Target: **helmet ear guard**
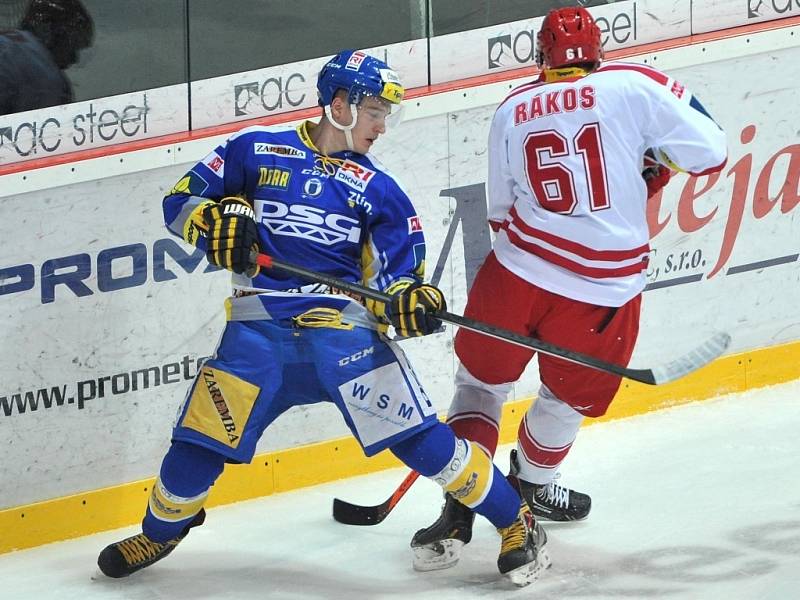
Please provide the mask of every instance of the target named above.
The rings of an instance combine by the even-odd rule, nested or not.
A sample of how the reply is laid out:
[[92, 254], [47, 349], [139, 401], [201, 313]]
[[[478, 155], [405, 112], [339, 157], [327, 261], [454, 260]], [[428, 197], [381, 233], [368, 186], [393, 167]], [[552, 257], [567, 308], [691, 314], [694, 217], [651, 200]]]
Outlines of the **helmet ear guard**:
[[604, 55], [600, 31], [589, 11], [582, 7], [553, 9], [547, 15], [537, 36], [536, 62], [540, 68], [557, 68], [588, 63], [600, 64]]

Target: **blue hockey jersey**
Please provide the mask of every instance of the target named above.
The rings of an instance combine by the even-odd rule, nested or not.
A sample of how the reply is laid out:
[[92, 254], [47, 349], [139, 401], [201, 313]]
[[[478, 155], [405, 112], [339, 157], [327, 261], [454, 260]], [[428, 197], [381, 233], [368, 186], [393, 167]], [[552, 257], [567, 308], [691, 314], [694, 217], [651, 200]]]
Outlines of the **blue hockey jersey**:
[[[164, 199], [163, 206], [166, 225], [172, 233], [185, 239], [192, 239], [186, 232], [192, 210], [207, 199], [218, 200], [226, 196], [239, 196], [248, 200], [254, 208], [262, 251], [275, 258], [384, 291], [397, 281], [408, 280], [421, 281], [424, 275], [425, 243], [420, 220], [408, 196], [394, 177], [373, 156], [347, 152], [326, 156], [319, 153], [308, 134], [316, 124], [307, 121], [296, 127], [250, 127], [236, 133], [193, 167]], [[233, 275], [234, 296], [228, 306], [229, 318], [235, 320], [290, 317], [316, 307], [331, 307], [351, 315], [365, 312], [350, 299], [296, 278], [263, 269], [253, 280], [237, 273]], [[201, 237], [193, 240], [199, 249], [205, 250], [205, 240]], [[259, 292], [255, 295], [244, 295], [240, 292]]]

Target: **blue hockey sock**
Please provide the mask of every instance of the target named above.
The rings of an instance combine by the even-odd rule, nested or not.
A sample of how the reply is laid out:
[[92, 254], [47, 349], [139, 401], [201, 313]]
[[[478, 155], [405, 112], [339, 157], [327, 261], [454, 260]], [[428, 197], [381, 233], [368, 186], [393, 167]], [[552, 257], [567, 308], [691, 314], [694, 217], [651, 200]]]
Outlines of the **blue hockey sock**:
[[408, 466], [426, 477], [430, 477], [443, 469], [450, 461], [453, 455], [456, 439], [450, 427], [437, 421], [434, 425], [394, 445], [390, 449], [395, 455]]
[[516, 519], [519, 513], [521, 499], [518, 493], [496, 466], [492, 465], [494, 470], [491, 487], [483, 502], [474, 510], [488, 519], [496, 528], [505, 528], [512, 524]]
[[163, 459], [159, 476], [154, 484], [142, 526], [143, 533], [153, 541], [163, 543], [180, 535], [186, 527], [202, 508], [208, 495], [208, 490], [224, 469], [225, 457], [217, 453], [197, 445], [175, 441]]

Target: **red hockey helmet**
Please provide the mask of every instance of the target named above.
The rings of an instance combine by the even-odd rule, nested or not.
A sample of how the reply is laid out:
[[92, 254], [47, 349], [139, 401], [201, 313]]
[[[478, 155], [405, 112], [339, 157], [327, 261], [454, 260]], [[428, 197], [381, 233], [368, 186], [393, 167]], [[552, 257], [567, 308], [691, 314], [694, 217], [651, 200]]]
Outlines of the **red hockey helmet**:
[[599, 29], [590, 13], [584, 7], [554, 9], [550, 11], [545, 18], [537, 37], [537, 63], [540, 68], [558, 68], [583, 63], [594, 63], [599, 64], [603, 57], [603, 51]]

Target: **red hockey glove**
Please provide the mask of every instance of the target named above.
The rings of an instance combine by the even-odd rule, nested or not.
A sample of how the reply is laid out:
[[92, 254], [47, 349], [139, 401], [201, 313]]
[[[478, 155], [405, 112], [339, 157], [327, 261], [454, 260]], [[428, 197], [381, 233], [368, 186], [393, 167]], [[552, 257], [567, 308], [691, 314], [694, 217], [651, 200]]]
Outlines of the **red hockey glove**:
[[656, 159], [652, 150], [648, 149], [645, 153], [644, 160], [644, 168], [642, 172], [642, 176], [647, 186], [647, 197], [650, 198], [667, 185], [673, 173], [669, 168], [659, 163]]

